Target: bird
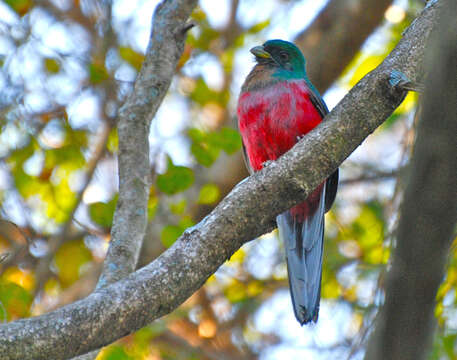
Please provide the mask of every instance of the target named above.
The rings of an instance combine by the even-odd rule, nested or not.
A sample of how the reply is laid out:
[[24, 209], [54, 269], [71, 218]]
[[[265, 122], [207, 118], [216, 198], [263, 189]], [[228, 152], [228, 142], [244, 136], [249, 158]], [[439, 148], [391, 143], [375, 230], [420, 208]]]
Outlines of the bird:
[[[237, 107], [238, 128], [242, 139], [244, 159], [250, 174], [260, 170], [292, 148], [298, 141], [321, 122], [329, 111], [320, 94], [307, 77], [304, 56], [297, 46], [285, 40], [274, 39], [266, 41], [263, 45], [253, 47], [250, 51], [255, 57], [255, 64], [242, 85]], [[276, 221], [280, 237], [284, 243], [290, 290], [294, 313], [300, 325], [317, 322], [320, 302], [324, 235], [324, 215], [331, 207], [335, 200], [338, 184], [338, 168], [301, 203], [277, 216]]]

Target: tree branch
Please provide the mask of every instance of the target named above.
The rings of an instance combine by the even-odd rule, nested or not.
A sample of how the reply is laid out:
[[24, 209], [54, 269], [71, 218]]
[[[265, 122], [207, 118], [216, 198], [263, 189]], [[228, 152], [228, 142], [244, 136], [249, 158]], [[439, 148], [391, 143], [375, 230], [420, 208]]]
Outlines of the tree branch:
[[277, 161], [240, 184], [198, 225], [187, 230], [176, 243], [153, 262], [122, 280], [98, 290], [85, 299], [42, 316], [17, 321], [0, 326], [0, 352], [5, 359], [57, 359], [74, 356], [105, 345], [142, 327], [154, 320], [172, 311], [201, 286], [212, 273], [244, 243], [275, 228], [275, 216], [303, 200], [320, 183], [372, 132], [389, 116], [400, 102], [405, 94], [390, 88], [388, 80], [392, 68], [400, 70], [413, 80], [419, 78], [425, 42], [433, 25], [436, 13], [436, 5], [424, 10], [419, 17], [406, 32], [404, 37], [380, 66], [361, 80], [315, 130], [301, 140], [296, 146]]
[[411, 163], [411, 171], [409, 184], [405, 191], [398, 231], [397, 245], [393, 257], [392, 266], [387, 278], [385, 304], [379, 315], [377, 327], [371, 338], [365, 358], [370, 360], [385, 359], [418, 360], [426, 358], [433, 334], [435, 299], [438, 288], [442, 280], [449, 249], [452, 242], [454, 226], [457, 220], [457, 159], [456, 154], [457, 140], [457, 4], [454, 0], [440, 1], [441, 6], [439, 27], [429, 43], [427, 55], [435, 58], [430, 62], [426, 91], [422, 100], [423, 110], [417, 129], [417, 138]]
[[179, 59], [183, 52], [186, 32], [193, 26], [186, 22], [197, 1], [193, 0], [176, 0], [174, 1], [164, 1], [157, 6], [154, 14], [151, 34], [144, 63], [135, 82], [134, 90], [119, 111], [118, 131], [119, 137], [119, 198], [113, 220], [112, 237], [99, 282], [97, 287], [101, 287], [121, 279], [135, 270], [147, 225], [147, 207], [150, 183], [149, 143], [148, 139], [150, 124], [168, 89]]

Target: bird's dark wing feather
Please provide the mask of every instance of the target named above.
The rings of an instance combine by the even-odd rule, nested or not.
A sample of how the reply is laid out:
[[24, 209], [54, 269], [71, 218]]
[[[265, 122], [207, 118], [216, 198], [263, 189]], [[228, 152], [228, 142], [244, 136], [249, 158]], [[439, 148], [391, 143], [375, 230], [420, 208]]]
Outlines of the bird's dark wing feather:
[[[339, 171], [337, 168], [329, 177], [326, 182], [325, 203], [325, 212], [328, 212], [333, 204], [336, 196], [338, 185], [339, 175]], [[321, 97], [314, 88], [315, 87], [310, 88], [310, 100], [316, 109], [318, 110], [324, 120], [329, 111], [325, 103]]]
[[313, 87], [311, 88], [310, 86], [310, 92], [309, 96], [310, 100], [314, 106], [319, 112], [323, 119], [329, 112], [328, 108], [323, 100]]
[[255, 172], [254, 171], [250, 163], [249, 158], [247, 154], [246, 148], [244, 144], [245, 143], [242, 143], [243, 157], [246, 167], [251, 175]]
[[339, 169], [335, 169], [337, 170], [331, 174], [329, 178], [327, 178], [325, 186], [326, 190], [325, 199], [325, 212], [328, 212], [332, 206], [336, 197], [337, 190], [338, 186], [339, 174]]

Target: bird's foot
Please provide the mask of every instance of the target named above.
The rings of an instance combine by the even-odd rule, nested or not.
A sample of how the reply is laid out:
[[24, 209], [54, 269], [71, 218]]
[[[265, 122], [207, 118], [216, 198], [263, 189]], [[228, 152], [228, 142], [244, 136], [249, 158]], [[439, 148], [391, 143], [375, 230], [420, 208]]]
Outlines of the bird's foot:
[[296, 138], [297, 142], [301, 140], [303, 138], [304, 138], [305, 135], [304, 134], [302, 135], [298, 135]]
[[389, 79], [389, 83], [391, 86], [401, 90], [408, 91], [423, 92], [424, 88], [423, 84], [411, 81], [403, 72], [395, 69], [391, 71]]
[[272, 160], [268, 160], [262, 163], [262, 167], [265, 168], [273, 164], [275, 162]]

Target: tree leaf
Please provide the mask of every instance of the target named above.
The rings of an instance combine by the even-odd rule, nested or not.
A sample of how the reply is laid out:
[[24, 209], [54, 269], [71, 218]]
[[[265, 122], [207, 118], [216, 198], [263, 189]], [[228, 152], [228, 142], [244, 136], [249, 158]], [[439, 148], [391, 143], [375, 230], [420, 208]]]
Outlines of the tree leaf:
[[220, 191], [217, 185], [213, 184], [205, 184], [201, 189], [199, 194], [198, 201], [199, 204], [212, 204], [219, 200], [220, 195]]
[[179, 226], [175, 225], [166, 225], [163, 229], [161, 233], [161, 241], [166, 248], [170, 247], [181, 235], [183, 233], [183, 229]]
[[157, 185], [160, 190], [165, 193], [171, 195], [185, 190], [193, 184], [194, 180], [194, 175], [192, 169], [182, 166], [175, 166], [170, 163], [167, 172], [158, 176], [157, 179]]
[[104, 66], [100, 64], [92, 63], [89, 66], [89, 78], [91, 83], [94, 84], [98, 84], [108, 79], [109, 78], [109, 74]]
[[105, 228], [111, 228], [114, 213], [118, 197], [117, 195], [107, 203], [101, 202], [96, 202], [89, 205], [89, 214], [92, 221], [101, 226]]
[[44, 63], [44, 65], [48, 73], [55, 74], [59, 72], [60, 70], [60, 65], [58, 61], [52, 58], [45, 58]]

